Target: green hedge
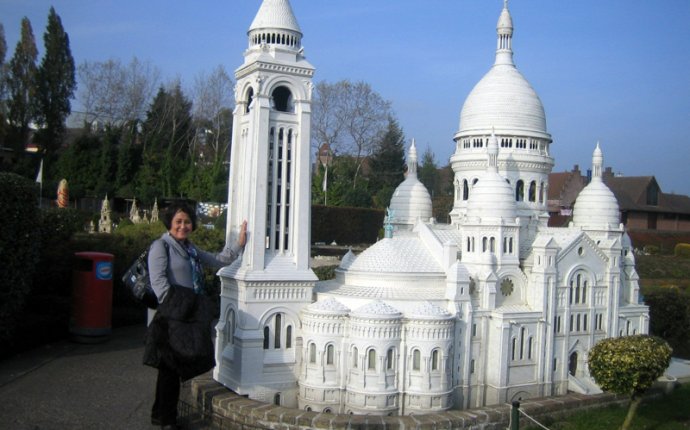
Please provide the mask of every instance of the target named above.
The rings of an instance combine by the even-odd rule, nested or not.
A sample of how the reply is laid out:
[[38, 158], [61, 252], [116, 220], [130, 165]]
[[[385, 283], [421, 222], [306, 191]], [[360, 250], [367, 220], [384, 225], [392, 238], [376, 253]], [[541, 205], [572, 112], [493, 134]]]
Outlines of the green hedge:
[[678, 243], [674, 248], [674, 255], [679, 257], [690, 258], [690, 244], [684, 243]]
[[690, 294], [681, 292], [679, 289], [670, 287], [661, 287], [650, 289], [644, 296], [644, 300], [650, 309], [650, 330], [651, 334], [661, 337], [669, 343], [674, 351], [674, 356], [690, 359]]
[[351, 245], [369, 243], [375, 243], [377, 239], [379, 230], [383, 226], [384, 211], [379, 209], [339, 207], [312, 205], [311, 238], [312, 243], [324, 243], [329, 244], [334, 241], [340, 245]]
[[17, 317], [22, 313], [26, 298], [31, 288], [32, 280], [41, 247], [40, 211], [37, 206], [38, 196], [38, 187], [34, 182], [12, 173], [0, 172], [0, 206], [3, 210], [3, 225], [0, 231], [0, 296], [0, 342], [4, 343], [12, 339], [17, 323]]

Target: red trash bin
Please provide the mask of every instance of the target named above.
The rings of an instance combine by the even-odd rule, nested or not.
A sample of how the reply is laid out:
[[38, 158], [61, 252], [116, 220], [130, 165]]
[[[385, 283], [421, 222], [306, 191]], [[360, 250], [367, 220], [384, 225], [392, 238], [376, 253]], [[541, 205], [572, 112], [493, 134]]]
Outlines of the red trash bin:
[[96, 342], [106, 340], [111, 333], [113, 277], [113, 254], [98, 252], [76, 252], [72, 278], [72, 303], [70, 323], [70, 330], [73, 340], [83, 342]]

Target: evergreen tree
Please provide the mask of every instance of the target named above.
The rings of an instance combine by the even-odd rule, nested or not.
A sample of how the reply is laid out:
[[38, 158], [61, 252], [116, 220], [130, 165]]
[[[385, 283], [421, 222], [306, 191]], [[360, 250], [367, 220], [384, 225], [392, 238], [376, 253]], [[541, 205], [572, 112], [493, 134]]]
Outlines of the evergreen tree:
[[131, 122], [122, 127], [120, 142], [117, 149], [117, 157], [115, 181], [115, 195], [126, 197], [130, 197], [134, 196], [133, 182], [141, 160], [140, 146], [134, 144], [138, 136], [137, 131], [138, 122]]
[[4, 145], [6, 130], [7, 109], [6, 104], [6, 90], [7, 86], [6, 81], [6, 68], [5, 61], [7, 50], [4, 27], [0, 22], [0, 147]]
[[6, 78], [7, 88], [9, 95], [7, 104], [9, 128], [8, 133], [8, 139], [15, 154], [22, 154], [30, 138], [30, 123], [35, 119], [31, 101], [35, 98], [36, 78], [36, 63], [38, 54], [31, 24], [28, 18], [24, 17], [21, 23], [21, 36], [16, 46], [14, 54], [8, 65], [8, 72]]
[[136, 192], [138, 197], [145, 201], [152, 201], [156, 197], [178, 195], [180, 191], [179, 187], [180, 181], [189, 165], [190, 151], [190, 144], [192, 136], [192, 127], [191, 104], [183, 93], [179, 81], [169, 90], [160, 88], [147, 114], [147, 118], [143, 125], [143, 137], [144, 141], [141, 169], [137, 172], [136, 183]]
[[99, 165], [100, 172], [95, 190], [95, 196], [102, 197], [106, 194], [113, 196], [115, 189], [115, 183], [117, 172], [117, 149], [120, 142], [122, 132], [121, 128], [108, 126], [101, 137], [101, 142]]
[[66, 150], [62, 152], [56, 163], [56, 172], [58, 178], [64, 178], [68, 180], [70, 193], [70, 198], [79, 198], [89, 195], [93, 196], [94, 192], [98, 185], [101, 173], [100, 167], [97, 161], [100, 159], [102, 142], [98, 136], [89, 134], [84, 134], [75, 140]]
[[73, 96], [76, 89], [75, 66], [69, 44], [69, 38], [62, 25], [60, 17], [56, 14], [55, 9], [51, 7], [48, 18], [48, 22], [44, 36], [45, 54], [37, 71], [36, 99], [36, 120], [43, 127], [37, 140], [41, 143], [42, 149], [48, 154], [52, 154], [61, 146], [65, 130], [65, 120], [71, 112], [70, 100]]
[[418, 178], [425, 186], [431, 195], [433, 197], [439, 194], [439, 174], [434, 155], [430, 148], [428, 146], [422, 157], [422, 163], [418, 171]]
[[388, 206], [393, 193], [395, 189], [404, 179], [403, 173], [405, 164], [404, 151], [404, 134], [397, 121], [393, 118], [389, 116], [387, 132], [378, 143], [371, 158], [371, 176], [369, 182], [369, 189], [373, 194], [372, 198], [375, 206], [380, 208], [384, 208]]

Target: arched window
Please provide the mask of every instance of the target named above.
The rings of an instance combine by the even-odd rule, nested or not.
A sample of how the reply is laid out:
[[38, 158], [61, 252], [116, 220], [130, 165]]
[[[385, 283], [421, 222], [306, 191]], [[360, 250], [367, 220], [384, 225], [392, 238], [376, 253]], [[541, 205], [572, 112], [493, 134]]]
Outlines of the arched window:
[[334, 363], [334, 348], [333, 344], [329, 344], [326, 349], [326, 364], [329, 365], [333, 365]]
[[279, 86], [273, 90], [272, 97], [273, 102], [275, 110], [282, 112], [294, 112], [293, 97], [291, 91], [287, 87], [283, 86]]
[[487, 252], [488, 248], [488, 239], [487, 237], [483, 237], [482, 240], [482, 252]]
[[274, 396], [274, 405], [279, 406], [281, 405], [281, 395], [280, 393], [276, 393]]
[[439, 350], [435, 348], [432, 352], [431, 357], [431, 370], [434, 371], [439, 370]]
[[236, 324], [236, 317], [234, 309], [230, 309], [227, 320], [226, 336], [226, 340], [228, 344], [234, 344], [234, 335]]
[[469, 185], [467, 179], [463, 180], [463, 189], [462, 200], [466, 201], [469, 197]]
[[368, 361], [367, 359], [368, 366], [367, 366], [369, 370], [375, 370], [376, 368], [376, 352], [373, 348], [368, 351]]
[[412, 369], [416, 371], [419, 371], [421, 366], [421, 353], [419, 349], [415, 349], [413, 352], [413, 358], [412, 363], [413, 361]]
[[569, 302], [571, 305], [576, 304], [581, 305], [586, 304], [587, 300], [587, 290], [588, 282], [589, 278], [585, 271], [580, 270], [572, 275], [569, 285]]
[[316, 347], [314, 343], [310, 343], [309, 346], [309, 363], [314, 364], [316, 363]]
[[269, 342], [270, 334], [270, 330], [268, 326], [265, 326], [263, 332], [263, 349], [269, 349]]
[[253, 88], [250, 87], [247, 92], [245, 113], [249, 112], [253, 102], [254, 94]]
[[291, 326], [287, 326], [286, 335], [286, 349], [290, 349], [292, 346], [291, 342], [292, 334], [292, 326], [290, 325]]
[[521, 202], [519, 201], [524, 201], [524, 183], [522, 180], [518, 180], [516, 184], [515, 195], [515, 197], [516, 201]]
[[537, 193], [536, 186], [537, 188], [536, 183], [535, 181], [531, 181], [529, 188], [529, 201], [532, 202], [536, 202], [536, 195]]
[[386, 369], [391, 371], [394, 367], [394, 352], [393, 348], [389, 348], [387, 352], [386, 361]]
[[494, 237], [491, 237], [490, 240], [490, 251], [491, 253], [495, 253], [495, 241], [496, 241]]
[[543, 203], [544, 201], [544, 190], [545, 192], [544, 183], [542, 182], [540, 183], [539, 192], [539, 203]]
[[275, 323], [274, 338], [275, 336], [274, 344], [274, 348], [276, 349], [280, 349], [281, 347], [281, 332], [282, 324], [281, 322], [282, 318], [281, 314], [277, 314], [275, 317]]
[[359, 361], [358, 354], [358, 349], [357, 347], [353, 347], [352, 354], [352, 367], [354, 368], [358, 368], [358, 359]]
[[517, 346], [517, 338], [513, 337], [512, 339], [511, 354], [511, 358], [512, 360], [516, 360]]

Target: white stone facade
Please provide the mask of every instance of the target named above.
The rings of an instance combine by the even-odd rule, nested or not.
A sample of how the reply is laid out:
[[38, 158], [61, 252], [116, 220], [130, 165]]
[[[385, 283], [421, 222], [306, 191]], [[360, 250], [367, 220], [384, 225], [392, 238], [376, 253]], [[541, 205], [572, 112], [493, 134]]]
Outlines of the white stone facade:
[[[243, 66], [238, 69], [230, 182], [229, 242], [243, 219], [248, 219], [252, 233], [242, 259], [218, 272], [222, 279], [221, 318], [218, 327], [216, 379], [240, 394], [285, 406], [324, 412], [387, 415], [423, 414], [455, 408], [467, 408], [574, 391], [588, 393], [598, 391], [587, 371], [587, 353], [600, 338], [648, 332], [648, 308], [641, 304], [631, 244], [596, 173], [603, 156], [598, 146], [593, 157], [595, 177], [575, 206], [574, 224], [566, 228], [547, 228], [546, 197], [552, 161], [543, 105], [512, 61], [512, 21], [506, 3], [498, 20], [496, 62], [466, 100], [451, 162], [455, 175], [456, 196], [450, 226], [430, 221], [428, 193], [420, 192], [412, 172], [396, 192], [392, 217], [396, 232], [356, 256], [350, 252], [343, 258], [333, 281], [317, 282], [308, 267], [309, 249], [309, 109], [312, 68], [304, 59], [299, 45], [302, 34], [287, 0], [265, 0], [249, 32], [250, 42]], [[293, 130], [294, 146], [280, 177], [275, 172], [275, 129]], [[289, 89], [288, 101], [271, 101], [271, 94], [281, 85]], [[278, 191], [289, 194], [290, 205], [275, 213]], [[275, 185], [289, 177], [289, 187]], [[414, 165], [415, 151], [410, 151], [410, 162]]]

